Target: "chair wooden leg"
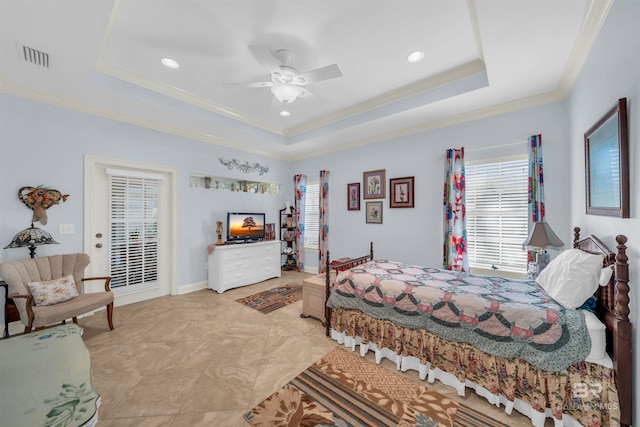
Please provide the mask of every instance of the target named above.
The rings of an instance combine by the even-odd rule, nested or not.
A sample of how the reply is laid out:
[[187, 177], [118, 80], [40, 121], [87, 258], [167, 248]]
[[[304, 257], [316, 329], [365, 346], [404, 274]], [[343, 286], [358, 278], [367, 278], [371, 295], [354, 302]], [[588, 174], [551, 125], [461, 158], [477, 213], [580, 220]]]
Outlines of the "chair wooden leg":
[[73, 323], [78, 324], [77, 316], [76, 318], [75, 315], [72, 319]]
[[113, 304], [115, 303], [111, 302], [113, 303], [108, 304], [106, 308], [107, 308], [107, 312], [108, 322], [110, 330], [114, 330], [113, 321], [112, 316], [113, 318]]
[[24, 333], [27, 334], [31, 332], [32, 328], [33, 327], [27, 326], [25, 326]]

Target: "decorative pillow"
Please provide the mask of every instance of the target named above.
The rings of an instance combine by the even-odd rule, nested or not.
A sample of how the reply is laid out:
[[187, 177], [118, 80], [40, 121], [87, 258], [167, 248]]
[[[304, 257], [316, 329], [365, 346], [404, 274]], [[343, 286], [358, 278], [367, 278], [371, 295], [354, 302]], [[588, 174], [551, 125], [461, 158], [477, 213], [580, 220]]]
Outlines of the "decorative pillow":
[[76, 298], [79, 294], [72, 274], [68, 276], [54, 280], [38, 282], [28, 282], [27, 285], [34, 298], [35, 305], [38, 306], [52, 305]]
[[609, 266], [602, 269], [599, 276], [599, 285], [603, 287], [606, 287], [610, 281], [611, 278], [613, 274], [613, 266]]
[[602, 269], [603, 255], [590, 254], [578, 249], [570, 249], [564, 251], [551, 261], [543, 271], [538, 275], [536, 282], [556, 301], [567, 308], [578, 308], [590, 297], [594, 294], [599, 285], [600, 274]]
[[605, 358], [606, 346], [606, 326], [598, 319], [594, 313], [585, 310], [585, 319], [591, 341], [591, 349], [587, 359], [596, 360], [600, 360]]

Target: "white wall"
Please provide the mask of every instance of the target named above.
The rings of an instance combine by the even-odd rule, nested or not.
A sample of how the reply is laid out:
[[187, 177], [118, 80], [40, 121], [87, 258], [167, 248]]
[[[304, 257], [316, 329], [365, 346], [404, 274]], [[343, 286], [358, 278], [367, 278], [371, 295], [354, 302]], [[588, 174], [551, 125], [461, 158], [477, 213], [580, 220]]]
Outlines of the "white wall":
[[[285, 184], [290, 180], [287, 162], [191, 140], [8, 95], [2, 94], [0, 98], [0, 198], [2, 205], [0, 212], [0, 245], [6, 246], [18, 231], [30, 225], [31, 213], [17, 198], [17, 190], [24, 186], [44, 185], [71, 195], [66, 202], [52, 207], [47, 211], [49, 219], [48, 225], [34, 224], [50, 233], [61, 244], [42, 246], [37, 249], [38, 256], [83, 251], [83, 200], [84, 158], [86, 154], [178, 168], [178, 242], [178, 281], [181, 286], [206, 281], [207, 245], [216, 241], [215, 228], [217, 220], [226, 222], [226, 212], [231, 211], [265, 212], [267, 222], [278, 223], [278, 212], [284, 205], [285, 195], [270, 195], [212, 190], [190, 187], [189, 174], [196, 173]], [[219, 162], [219, 157], [259, 163], [270, 166], [269, 172], [262, 175], [231, 171]], [[23, 258], [29, 256], [26, 248], [0, 250], [0, 262]], [[75, 235], [58, 235], [58, 224], [75, 224]]]
[[[330, 185], [329, 248], [332, 258], [367, 253], [369, 241], [373, 241], [375, 256], [421, 265], [442, 266], [443, 218], [443, 191], [445, 152], [447, 148], [465, 147], [466, 161], [527, 153], [528, 136], [542, 133], [546, 188], [547, 220], [565, 243], [570, 244], [571, 235], [570, 213], [565, 202], [569, 197], [567, 160], [569, 151], [566, 108], [563, 102], [543, 106], [436, 130], [430, 132], [295, 162], [291, 172], [307, 174], [309, 180], [315, 180], [321, 168], [330, 169]], [[347, 183], [362, 182], [363, 171], [385, 169], [387, 181], [391, 178], [415, 176], [415, 208], [389, 209], [389, 190], [383, 202], [383, 224], [366, 224], [365, 219], [365, 200], [361, 200], [361, 211], [347, 211]]]
[[[637, 355], [638, 343], [637, 323], [639, 318], [636, 312], [640, 307], [640, 289], [638, 285], [640, 266], [640, 174], [640, 133], [638, 129], [640, 122], [640, 25], [640, 3], [636, 0], [616, 0], [612, 7], [596, 42], [581, 72], [568, 101], [571, 154], [572, 158], [570, 176], [571, 198], [571, 223], [581, 227], [583, 235], [594, 234], [601, 238], [610, 249], [616, 250], [615, 236], [622, 233], [628, 237], [627, 250], [630, 265], [631, 307], [631, 320], [634, 324], [633, 331], [634, 351]], [[631, 211], [628, 219], [591, 215], [586, 215], [585, 187], [584, 134], [590, 127], [623, 97], [627, 98], [629, 132], [630, 167]], [[640, 376], [638, 357], [634, 357], [634, 410], [640, 408], [640, 394], [638, 387]], [[637, 410], [633, 419], [638, 419]]]

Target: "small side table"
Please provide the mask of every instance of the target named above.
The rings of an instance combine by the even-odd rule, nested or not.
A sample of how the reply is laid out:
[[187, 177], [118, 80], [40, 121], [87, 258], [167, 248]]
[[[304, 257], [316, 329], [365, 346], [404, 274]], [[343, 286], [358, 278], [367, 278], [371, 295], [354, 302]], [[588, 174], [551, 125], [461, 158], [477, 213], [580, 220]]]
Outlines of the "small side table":
[[303, 306], [301, 316], [302, 318], [313, 317], [321, 321], [324, 326], [325, 319], [326, 282], [326, 274], [319, 274], [308, 278], [303, 281]]
[[5, 294], [4, 317], [4, 326], [3, 338], [9, 338], [9, 322], [20, 320], [19, 313], [12, 299], [8, 297], [8, 286], [5, 281], [0, 281], [0, 287], [5, 287]]

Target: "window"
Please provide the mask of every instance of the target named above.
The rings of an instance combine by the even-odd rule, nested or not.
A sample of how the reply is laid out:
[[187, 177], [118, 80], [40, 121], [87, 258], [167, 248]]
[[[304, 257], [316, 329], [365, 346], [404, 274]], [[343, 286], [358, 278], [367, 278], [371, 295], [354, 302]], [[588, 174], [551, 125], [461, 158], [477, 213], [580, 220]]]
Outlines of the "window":
[[307, 183], [306, 192], [305, 223], [304, 240], [305, 247], [318, 249], [319, 245], [319, 186], [319, 182]]
[[139, 172], [106, 169], [109, 176], [109, 218], [110, 234], [109, 239], [111, 287], [115, 289], [132, 289], [139, 290], [158, 286], [158, 234], [160, 202], [160, 192], [161, 176]]
[[521, 248], [527, 237], [528, 229], [528, 161], [525, 157], [480, 164], [471, 163], [465, 167], [466, 195], [466, 206], [468, 253], [470, 267], [501, 270], [525, 274], [527, 265], [527, 252]]

